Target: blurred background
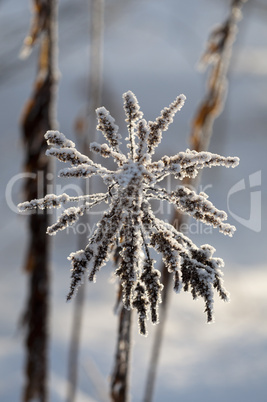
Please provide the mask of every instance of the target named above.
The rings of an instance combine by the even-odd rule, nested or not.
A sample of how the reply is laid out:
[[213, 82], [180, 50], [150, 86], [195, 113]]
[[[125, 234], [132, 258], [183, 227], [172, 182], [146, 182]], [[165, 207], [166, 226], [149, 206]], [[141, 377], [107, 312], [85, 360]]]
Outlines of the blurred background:
[[[232, 170], [216, 167], [203, 172], [200, 186], [214, 204], [228, 213], [228, 221], [238, 228], [233, 238], [227, 238], [218, 232], [190, 221], [187, 233], [197, 245], [209, 243], [217, 249], [216, 255], [224, 259], [225, 286], [231, 294], [231, 301], [228, 305], [215, 298], [215, 323], [207, 325], [202, 300], [193, 301], [190, 294], [172, 294], [157, 378], [154, 401], [218, 401], [265, 402], [267, 397], [267, 319], [266, 221], [267, 215], [266, 172], [267, 124], [267, 0], [248, 1], [243, 8], [243, 18], [239, 24], [228, 76], [228, 92], [224, 110], [215, 123], [210, 146], [210, 152], [240, 157], [240, 165]], [[134, 92], [147, 120], [154, 120], [163, 108], [173, 101], [178, 94], [183, 93], [188, 97], [185, 105], [164, 137], [155, 156], [172, 155], [187, 148], [192, 118], [206, 90], [207, 74], [200, 72], [197, 66], [210, 33], [216, 24], [223, 22], [229, 13], [230, 2], [225, 0], [127, 0], [106, 0], [105, 11], [103, 62], [103, 91], [102, 102], [116, 120], [122, 134], [126, 132], [121, 94], [130, 89]], [[34, 49], [30, 57], [23, 61], [18, 57], [31, 20], [30, 1], [0, 0], [0, 21], [1, 43], [0, 47], [1, 195], [0, 368], [0, 400], [6, 402], [20, 401], [24, 378], [23, 332], [19, 327], [27, 295], [27, 274], [22, 271], [27, 245], [27, 217], [17, 213], [16, 205], [23, 200], [23, 145], [20, 128], [20, 118], [23, 107], [30, 95], [36, 71], [38, 50]], [[117, 320], [114, 309], [117, 286], [110, 280], [113, 267], [110, 263], [100, 273], [95, 284], [87, 285], [81, 345], [77, 402], [106, 400], [99, 390], [108, 390], [109, 375], [112, 367], [116, 342]], [[57, 118], [60, 130], [69, 138], [76, 141], [74, 125], [87, 106], [90, 44], [89, 2], [85, 0], [59, 1], [59, 63], [60, 77], [57, 100]], [[50, 400], [56, 402], [66, 400], [67, 358], [73, 310], [73, 304], [64, 302], [69, 286], [69, 253], [78, 249], [74, 231], [60, 232], [52, 239], [49, 372]], [[145, 338], [139, 335], [134, 317], [131, 383], [131, 401], [136, 402], [142, 400], [148, 363], [155, 327], [149, 325], [149, 335]], [[56, 179], [53, 192], [64, 192], [68, 183]], [[172, 213], [164, 208], [165, 218]]]

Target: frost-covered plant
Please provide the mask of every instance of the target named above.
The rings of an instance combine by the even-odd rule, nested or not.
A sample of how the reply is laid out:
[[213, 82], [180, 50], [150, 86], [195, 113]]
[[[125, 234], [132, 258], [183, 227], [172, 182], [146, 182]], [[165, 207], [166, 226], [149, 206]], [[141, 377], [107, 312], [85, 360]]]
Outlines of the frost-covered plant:
[[41, 199], [37, 199], [19, 204], [19, 209], [23, 211], [38, 208], [57, 208], [68, 202], [79, 201], [82, 205], [65, 209], [55, 224], [47, 228], [47, 233], [51, 235], [77, 222], [80, 216], [96, 205], [106, 201], [109, 205], [84, 250], [71, 253], [69, 257], [72, 267], [70, 290], [66, 298], [70, 300], [83, 281], [89, 269], [89, 281], [95, 281], [97, 272], [105, 265], [115, 247], [120, 247], [120, 263], [115, 272], [120, 279], [123, 291], [123, 303], [126, 309], [135, 308], [139, 314], [140, 334], [146, 334], [146, 323], [149, 309], [152, 323], [158, 323], [158, 306], [161, 301], [161, 291], [163, 287], [160, 281], [161, 274], [155, 267], [155, 260], [151, 258], [150, 247], [162, 254], [162, 259], [169, 273], [173, 275], [174, 290], [178, 292], [182, 289], [191, 291], [194, 299], [200, 296], [204, 299], [208, 322], [213, 320], [213, 294], [215, 288], [223, 300], [228, 300], [228, 294], [223, 285], [221, 268], [224, 264], [222, 259], [213, 257], [215, 249], [208, 244], [198, 247], [187, 237], [172, 226], [155, 216], [150, 204], [150, 199], [165, 200], [173, 204], [181, 211], [190, 215], [196, 219], [217, 228], [226, 235], [232, 236], [236, 228], [224, 222], [227, 217], [226, 213], [217, 209], [209, 200], [205, 193], [198, 194], [194, 191], [181, 185], [176, 190], [169, 192], [157, 184], [172, 173], [176, 179], [194, 178], [203, 167], [219, 166], [236, 167], [239, 161], [238, 157], [225, 157], [207, 152], [196, 152], [188, 149], [173, 156], [163, 156], [159, 161], [152, 161], [152, 157], [162, 138], [162, 134], [173, 121], [173, 117], [184, 105], [185, 95], [178, 96], [175, 101], [165, 108], [154, 122], [144, 120], [135, 96], [130, 90], [123, 95], [126, 120], [128, 124], [128, 145], [129, 151], [126, 156], [120, 151], [121, 136], [118, 132], [118, 127], [108, 111], [103, 107], [97, 108], [98, 130], [102, 131], [107, 143], [102, 144], [92, 143], [89, 149], [105, 158], [112, 157], [118, 166], [117, 170], [109, 170], [76, 150], [74, 143], [57, 131], [48, 131], [44, 136], [51, 147], [45, 154], [56, 157], [62, 162], [70, 162], [71, 166], [60, 171], [59, 177], [87, 177], [99, 175], [107, 186], [107, 192], [70, 198], [67, 194], [58, 195], [50, 194]]

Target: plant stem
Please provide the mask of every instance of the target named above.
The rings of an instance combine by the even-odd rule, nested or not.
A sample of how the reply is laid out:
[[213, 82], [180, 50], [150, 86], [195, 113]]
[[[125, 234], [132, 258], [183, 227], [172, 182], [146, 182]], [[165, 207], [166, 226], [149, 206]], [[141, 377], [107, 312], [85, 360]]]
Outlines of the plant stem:
[[[55, 92], [57, 77], [56, 61], [57, 41], [57, 0], [46, 0], [41, 6], [37, 0], [34, 3], [34, 12], [30, 32], [25, 40], [22, 55], [27, 56], [36, 42], [40, 37], [40, 49], [37, 76], [35, 80], [33, 92], [31, 97], [25, 106], [22, 116], [22, 128], [26, 151], [25, 170], [35, 174], [35, 178], [27, 180], [25, 184], [26, 198], [31, 199], [35, 198], [46, 193], [51, 167], [48, 158], [44, 160], [43, 156], [46, 145], [43, 134], [48, 130], [55, 129], [57, 124], [55, 117]], [[47, 384], [47, 359], [48, 337], [49, 304], [48, 299], [50, 291], [49, 252], [49, 243], [46, 229], [49, 224], [49, 217], [47, 212], [32, 214], [29, 219], [29, 244], [25, 264], [25, 269], [29, 275], [29, 292], [24, 321], [26, 328], [26, 362], [25, 366], [26, 382], [23, 393], [24, 402], [35, 400], [44, 402], [48, 399]]]
[[122, 305], [119, 317], [119, 323], [117, 343], [115, 358], [115, 362], [113, 370], [111, 377], [111, 389], [110, 394], [112, 402], [127, 402], [128, 398], [129, 378], [129, 373], [131, 345], [131, 310], [126, 310]]

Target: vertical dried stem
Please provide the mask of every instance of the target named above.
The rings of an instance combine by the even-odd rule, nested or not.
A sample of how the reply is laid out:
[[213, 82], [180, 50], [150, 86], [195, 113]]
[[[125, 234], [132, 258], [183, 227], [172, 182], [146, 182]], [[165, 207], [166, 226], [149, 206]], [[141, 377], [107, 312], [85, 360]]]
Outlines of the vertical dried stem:
[[[91, 27], [90, 34], [90, 66], [88, 104], [86, 115], [80, 118], [77, 125], [77, 129], [82, 128], [83, 139], [82, 150], [83, 154], [89, 155], [89, 143], [95, 141], [95, 110], [101, 104], [102, 90], [103, 43], [104, 23], [104, 0], [89, 0], [90, 23]], [[85, 283], [79, 289], [78, 293], [75, 300], [73, 319], [71, 334], [68, 362], [68, 379], [67, 402], [73, 402], [75, 399], [78, 377], [78, 359], [80, 344], [82, 322], [85, 294]], [[81, 234], [78, 240], [80, 250], [86, 246], [87, 236]], [[91, 192], [91, 183], [83, 180], [82, 187], [84, 195], [87, 191]], [[79, 221], [87, 226], [89, 222], [89, 214], [84, 214]], [[91, 154], [89, 158], [93, 159], [95, 155]]]
[[[131, 344], [132, 310], [125, 309], [122, 302], [122, 284], [119, 285], [115, 310], [119, 311], [117, 343], [116, 346], [114, 364], [111, 375], [110, 388], [110, 397], [112, 402], [127, 402], [129, 395], [130, 360]], [[115, 250], [114, 259], [114, 264], [118, 265], [120, 260], [120, 251], [121, 249], [118, 245]]]
[[[207, 84], [207, 91], [193, 119], [189, 141], [192, 148], [199, 152], [208, 150], [214, 122], [221, 113], [224, 107], [224, 103], [227, 91], [227, 74], [231, 57], [233, 43], [235, 39], [237, 31], [237, 24], [241, 16], [241, 9], [246, 0], [232, 0], [229, 16], [226, 21], [212, 32], [208, 41], [206, 50], [201, 60], [202, 64], [206, 67], [211, 64], [211, 69]], [[152, 402], [161, 345], [162, 345], [164, 329], [168, 307], [168, 292], [170, 291], [171, 277], [168, 273], [165, 267], [162, 267], [162, 282], [164, 286], [162, 294], [162, 303], [160, 307], [160, 313], [161, 321], [157, 327], [151, 354], [144, 398], [144, 402]], [[171, 223], [176, 224], [177, 231], [180, 231], [183, 223], [187, 221], [187, 216], [179, 213], [176, 209]], [[185, 184], [197, 186], [199, 178], [197, 180], [187, 179], [182, 182]]]
[[117, 343], [114, 367], [111, 378], [111, 388], [110, 392], [111, 400], [115, 402], [127, 402], [128, 398], [129, 379], [129, 375], [131, 342], [131, 310], [126, 310], [122, 304], [119, 316], [119, 322]]
[[[48, 174], [50, 170], [48, 159], [44, 157], [46, 146], [44, 139], [44, 133], [50, 129], [54, 129], [56, 125], [55, 116], [55, 85], [57, 80], [56, 61], [56, 34], [57, 0], [38, 1], [34, 0], [33, 5], [34, 13], [30, 32], [25, 41], [21, 56], [27, 56], [38, 39], [40, 40], [40, 49], [37, 75], [34, 85], [33, 94], [25, 106], [22, 117], [22, 129], [26, 152], [25, 170], [35, 174], [35, 178], [26, 180], [25, 189], [27, 199], [37, 198], [40, 194], [45, 194], [48, 180]], [[39, 400], [43, 402], [47, 400], [47, 358], [49, 309], [48, 305], [49, 287], [49, 268], [48, 259], [49, 246], [46, 231], [48, 224], [48, 213], [44, 210], [42, 214], [36, 213], [29, 217], [29, 244], [25, 264], [25, 269], [29, 275], [29, 294], [24, 319], [24, 324], [26, 328], [26, 365], [25, 370], [26, 382], [23, 394], [23, 401]]]

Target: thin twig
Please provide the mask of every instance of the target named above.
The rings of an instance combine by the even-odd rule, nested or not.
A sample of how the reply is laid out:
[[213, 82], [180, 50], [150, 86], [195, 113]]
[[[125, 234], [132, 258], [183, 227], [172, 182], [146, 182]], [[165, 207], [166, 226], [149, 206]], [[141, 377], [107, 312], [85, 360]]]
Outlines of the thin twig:
[[[197, 111], [192, 123], [192, 127], [189, 140], [191, 148], [199, 152], [208, 150], [214, 122], [221, 113], [223, 109], [227, 91], [227, 75], [232, 52], [233, 43], [237, 32], [237, 24], [241, 15], [241, 9], [246, 0], [233, 0], [229, 16], [225, 22], [211, 33], [206, 50], [201, 61], [205, 66], [211, 65], [211, 69], [208, 80], [207, 91]], [[161, 321], [157, 327], [151, 353], [151, 357], [149, 365], [145, 391], [144, 402], [151, 402], [153, 397], [157, 369], [162, 342], [168, 307], [169, 294], [171, 281], [171, 277], [168, 273], [166, 268], [162, 267], [162, 282], [164, 286], [162, 294], [162, 303], [160, 307], [160, 313]], [[188, 217], [176, 210], [172, 219], [172, 225], [176, 224], [176, 230], [181, 231], [182, 224], [186, 222]], [[196, 179], [186, 179], [183, 180], [183, 184], [196, 187], [198, 183]]]

